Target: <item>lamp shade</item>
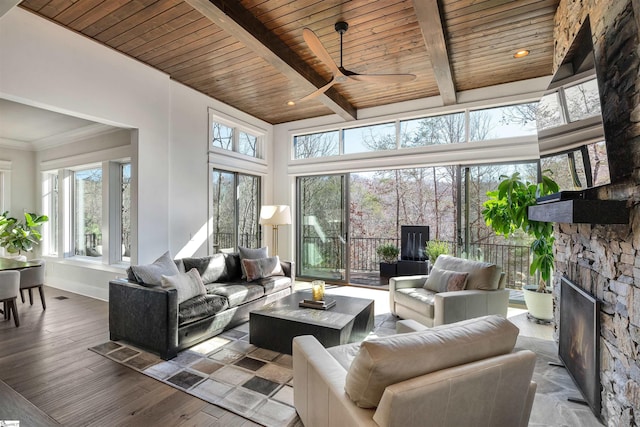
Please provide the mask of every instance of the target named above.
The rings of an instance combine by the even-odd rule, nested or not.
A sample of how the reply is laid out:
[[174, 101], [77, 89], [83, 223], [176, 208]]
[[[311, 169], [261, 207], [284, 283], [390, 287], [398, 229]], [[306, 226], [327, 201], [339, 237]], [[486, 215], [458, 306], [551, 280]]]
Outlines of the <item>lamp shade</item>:
[[261, 207], [259, 223], [263, 225], [287, 225], [292, 223], [291, 216], [290, 207], [287, 205], [266, 205]]

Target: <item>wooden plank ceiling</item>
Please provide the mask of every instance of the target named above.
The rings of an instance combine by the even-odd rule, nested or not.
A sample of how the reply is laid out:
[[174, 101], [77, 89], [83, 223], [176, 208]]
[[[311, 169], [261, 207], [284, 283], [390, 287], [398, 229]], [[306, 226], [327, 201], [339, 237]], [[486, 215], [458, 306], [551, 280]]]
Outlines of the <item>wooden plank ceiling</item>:
[[[443, 104], [455, 104], [456, 92], [552, 74], [554, 16], [559, 0], [216, 0], [23, 0], [21, 7], [104, 44], [166, 73], [173, 79], [272, 124], [337, 113], [347, 120], [355, 118], [359, 109], [441, 95]], [[344, 36], [343, 66], [352, 71], [365, 74], [411, 73], [418, 77], [409, 83], [379, 84], [351, 81], [336, 84], [319, 98], [300, 102], [301, 98], [330, 81], [332, 71], [309, 50], [302, 36], [304, 27], [312, 30], [338, 65], [340, 61], [340, 35], [333, 29], [337, 21], [347, 21], [350, 27]], [[513, 59], [513, 52], [526, 48], [532, 53], [524, 59]], [[293, 99], [295, 106], [286, 105]]]

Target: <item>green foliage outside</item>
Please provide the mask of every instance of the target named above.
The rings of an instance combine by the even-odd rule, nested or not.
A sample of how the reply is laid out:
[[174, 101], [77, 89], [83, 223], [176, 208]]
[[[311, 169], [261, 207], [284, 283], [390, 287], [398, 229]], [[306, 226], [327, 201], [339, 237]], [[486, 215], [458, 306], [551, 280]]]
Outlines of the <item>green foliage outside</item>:
[[436, 261], [437, 257], [442, 254], [449, 254], [449, 245], [447, 242], [439, 240], [431, 240], [426, 243], [425, 247], [425, 251], [429, 259], [432, 264]]
[[0, 246], [6, 249], [7, 252], [12, 254], [32, 251], [34, 245], [38, 245], [42, 238], [40, 231], [40, 226], [49, 220], [46, 215], [40, 215], [33, 213], [24, 213], [25, 220], [22, 223], [13, 217], [8, 216], [8, 210], [0, 215]]
[[[486, 223], [490, 227], [499, 235], [509, 236], [519, 229], [535, 238], [531, 246], [533, 258], [530, 265], [530, 274], [540, 273], [543, 282], [550, 283], [554, 260], [553, 249], [553, 223], [528, 220], [528, 207], [536, 204], [536, 198], [554, 193], [559, 191], [558, 184], [551, 178], [543, 175], [541, 183], [535, 184], [522, 180], [519, 173], [515, 172], [510, 176], [501, 176], [502, 181], [498, 184], [498, 189], [487, 193], [489, 199], [483, 203], [484, 209], [482, 213]], [[540, 283], [538, 291], [544, 291], [544, 283]]]
[[383, 262], [390, 263], [395, 263], [398, 261], [399, 249], [398, 247], [392, 244], [385, 244], [378, 247], [376, 253], [382, 258]]

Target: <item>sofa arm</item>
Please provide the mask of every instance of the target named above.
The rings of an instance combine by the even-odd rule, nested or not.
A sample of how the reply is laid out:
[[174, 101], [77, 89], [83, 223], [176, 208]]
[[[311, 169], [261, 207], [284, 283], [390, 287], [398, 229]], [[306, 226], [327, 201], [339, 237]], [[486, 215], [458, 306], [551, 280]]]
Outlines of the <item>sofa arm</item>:
[[295, 284], [295, 263], [292, 261], [282, 261], [281, 259], [280, 264], [285, 276], [290, 277], [293, 285]]
[[133, 344], [158, 353], [164, 360], [176, 356], [178, 343], [178, 314], [177, 291], [173, 288], [147, 287], [122, 279], [109, 281], [109, 326], [110, 336], [112, 340], [122, 339]]
[[390, 310], [392, 314], [396, 315], [395, 304], [395, 292], [397, 289], [408, 288], [413, 288], [422, 287], [429, 275], [415, 275], [413, 276], [407, 276], [393, 277], [389, 278], [389, 296]]
[[477, 317], [493, 314], [500, 315], [506, 317], [508, 309], [509, 297], [509, 290], [505, 289], [488, 291], [480, 290], [469, 290], [446, 292], [435, 294], [434, 305], [434, 321], [433, 326], [437, 326], [443, 324], [448, 324]]
[[344, 388], [347, 372], [312, 335], [294, 337], [292, 346], [294, 393], [294, 405], [305, 427], [327, 426], [338, 427], [369, 426], [378, 427], [372, 418], [375, 411], [368, 409], [363, 409], [356, 406], [345, 393]]

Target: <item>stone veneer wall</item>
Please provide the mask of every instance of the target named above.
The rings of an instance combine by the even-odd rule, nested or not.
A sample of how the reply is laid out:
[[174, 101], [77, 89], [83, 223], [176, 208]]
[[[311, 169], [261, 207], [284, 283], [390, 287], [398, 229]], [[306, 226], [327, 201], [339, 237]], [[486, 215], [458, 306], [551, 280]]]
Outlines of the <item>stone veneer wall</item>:
[[640, 426], [640, 178], [640, 62], [639, 58], [640, 0], [560, 0], [555, 25], [555, 66], [561, 62], [585, 18], [589, 15], [592, 29], [599, 83], [604, 96], [603, 117], [613, 183], [598, 190], [597, 197], [601, 199], [627, 200], [631, 211], [629, 225], [555, 224], [556, 243], [554, 249], [556, 256], [556, 268], [554, 282], [555, 321], [558, 325], [559, 280], [563, 274], [602, 301], [600, 355], [600, 376], [602, 387], [602, 420], [609, 426]]

